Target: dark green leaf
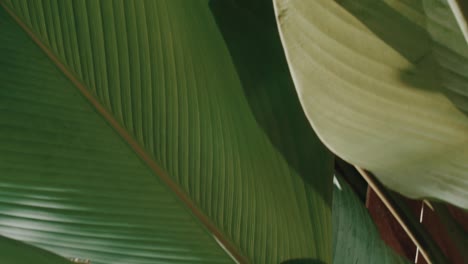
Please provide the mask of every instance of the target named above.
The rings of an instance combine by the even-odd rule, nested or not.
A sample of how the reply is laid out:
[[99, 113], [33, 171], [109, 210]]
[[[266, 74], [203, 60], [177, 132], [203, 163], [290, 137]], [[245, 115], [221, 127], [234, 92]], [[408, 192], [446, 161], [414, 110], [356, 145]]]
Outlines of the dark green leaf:
[[[296, 100], [275, 27], [271, 26], [263, 36], [262, 28], [246, 24], [218, 26], [207, 1], [170, 0], [166, 1], [91, 1], [6, 1], [6, 5], [26, 26], [63, 66], [59, 69], [2, 10], [0, 14], [0, 67], [2, 122], [0, 155], [7, 158], [0, 160], [0, 233], [43, 247], [62, 255], [82, 256], [96, 263], [219, 263], [232, 261], [209, 232], [219, 231], [218, 238], [223, 245], [232, 245], [240, 257], [258, 263], [278, 263], [289, 259], [308, 258], [331, 262], [331, 188], [332, 158], [309, 128]], [[251, 43], [256, 52], [269, 41], [276, 42], [273, 49], [258, 56], [271, 59], [267, 62], [238, 59], [236, 49], [250, 49], [245, 43]], [[250, 30], [248, 38], [228, 47], [223, 38], [230, 39], [229, 34], [236, 34], [235, 30]], [[112, 117], [99, 115], [89, 102], [102, 104]], [[82, 86], [93, 95], [88, 101], [75, 89]], [[72, 84], [63, 73], [76, 77], [81, 84]], [[248, 73], [239, 71], [239, 63], [252, 70]], [[174, 192], [177, 188], [167, 188], [166, 182], [181, 188], [182, 193]], [[144, 151], [136, 151], [132, 140], [136, 140]], [[119, 137], [126, 130], [132, 138]], [[185, 207], [192, 204], [192, 213]], [[145, 164], [140, 157], [149, 158]], [[155, 170], [153, 164], [163, 169]]]
[[398, 255], [390, 248], [385, 243], [381, 238], [367, 210], [345, 181], [338, 177], [335, 181], [335, 186], [333, 196], [333, 241], [334, 245], [333, 254], [333, 263], [339, 264], [344, 263], [378, 263], [385, 264], [412, 263], [403, 257]]

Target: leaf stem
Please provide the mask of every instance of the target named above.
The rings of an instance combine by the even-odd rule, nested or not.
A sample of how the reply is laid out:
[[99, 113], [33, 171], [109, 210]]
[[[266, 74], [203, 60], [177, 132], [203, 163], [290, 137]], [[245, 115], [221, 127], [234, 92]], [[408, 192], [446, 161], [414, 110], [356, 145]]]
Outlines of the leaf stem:
[[428, 264], [432, 264], [447, 263], [447, 261], [440, 249], [434, 242], [430, 235], [425, 231], [423, 226], [415, 219], [411, 211], [403, 200], [391, 192], [387, 191], [380, 182], [377, 181], [374, 176], [365, 170], [355, 165], [356, 169], [367, 182], [370, 188], [375, 192], [409, 237], [419, 250], [419, 251]]

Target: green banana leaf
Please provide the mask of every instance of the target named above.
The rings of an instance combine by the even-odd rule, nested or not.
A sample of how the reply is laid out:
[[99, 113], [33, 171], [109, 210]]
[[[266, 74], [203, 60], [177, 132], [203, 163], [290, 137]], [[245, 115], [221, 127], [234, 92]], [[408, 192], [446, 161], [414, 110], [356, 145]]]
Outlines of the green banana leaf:
[[359, 199], [346, 182], [339, 176], [335, 178], [335, 186], [333, 194], [333, 253], [333, 263], [339, 264], [344, 263], [368, 263], [395, 264], [412, 263], [405, 258], [397, 254], [389, 247], [385, 243], [381, 238], [375, 225], [367, 210]]
[[[207, 1], [168, 0], [164, 1], [11, 1], [7, 0], [0, 7], [0, 172], [0, 234], [23, 241], [66, 257], [88, 259], [93, 263], [229, 263], [234, 262], [275, 263], [308, 257], [330, 264], [332, 252], [331, 207], [333, 162], [331, 156], [309, 126], [295, 95], [275, 24], [267, 30], [230, 19], [221, 21], [231, 6], [211, 7]], [[246, 51], [269, 60], [265, 62], [236, 55], [248, 47], [249, 42], [255, 51]], [[250, 30], [244, 40], [237, 30]], [[240, 15], [251, 15], [247, 10], [239, 10]], [[244, 63], [251, 71], [241, 71]], [[261, 49], [274, 42], [272, 49]], [[234, 40], [228, 46], [224, 39]]]
[[50, 252], [28, 245], [24, 243], [0, 236], [0, 245], [2, 256], [1, 254], [0, 259], [2, 263], [11, 264], [45, 264], [71, 264], [71, 262], [67, 260], [62, 257], [55, 255]]
[[[366, 0], [330, 1], [326, 0], [304, 1], [275, 0], [277, 22], [296, 88], [302, 105], [310, 122], [321, 139], [334, 153], [349, 162], [372, 171], [386, 186], [412, 198], [427, 197], [446, 201], [464, 208], [468, 208], [468, 115], [461, 109], [466, 109], [468, 89], [467, 74], [467, 47], [452, 15], [440, 12], [449, 7], [441, 1], [436, 5], [413, 0], [382, 1]], [[448, 26], [443, 29], [434, 30], [434, 24]], [[434, 43], [431, 36], [440, 41]], [[450, 52], [450, 57], [443, 57]]]

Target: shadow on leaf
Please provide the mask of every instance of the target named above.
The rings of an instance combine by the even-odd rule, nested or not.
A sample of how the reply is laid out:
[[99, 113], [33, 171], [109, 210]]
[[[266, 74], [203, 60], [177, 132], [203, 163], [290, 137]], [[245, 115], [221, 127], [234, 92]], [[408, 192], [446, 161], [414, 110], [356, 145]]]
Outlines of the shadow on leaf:
[[[210, 7], [220, 30], [227, 45], [243, 87], [246, 98], [258, 124], [281, 155], [296, 172], [319, 194], [329, 207], [331, 206], [333, 157], [314, 133], [302, 109], [291, 78], [277, 28], [272, 1], [250, 3], [246, 1], [227, 1], [211, 0]], [[313, 178], [319, 173], [323, 173], [324, 164], [330, 168], [329, 181], [317, 181]]]

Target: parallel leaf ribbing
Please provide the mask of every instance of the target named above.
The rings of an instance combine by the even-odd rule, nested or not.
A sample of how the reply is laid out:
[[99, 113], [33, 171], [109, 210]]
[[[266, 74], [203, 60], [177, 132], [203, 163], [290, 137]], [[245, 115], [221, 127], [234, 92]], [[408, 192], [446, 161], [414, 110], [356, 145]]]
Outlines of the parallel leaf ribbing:
[[[245, 256], [254, 262], [275, 263], [292, 258], [311, 257], [326, 260], [331, 258], [330, 192], [331, 172], [331, 157], [307, 125], [299, 137], [294, 132], [295, 125], [271, 132], [261, 127], [247, 98], [248, 88], [240, 80], [222, 36], [206, 1], [7, 1], [8, 5], [31, 29], [34, 33], [66, 66], [116, 119], [203, 211], [227, 238], [235, 244]], [[255, 105], [266, 113], [282, 112], [275, 109], [288, 109], [282, 106], [282, 100], [296, 100], [295, 95], [282, 98], [282, 94], [274, 91], [292, 88], [286, 81], [284, 85], [272, 86], [271, 94], [260, 94]], [[281, 116], [279, 126], [303, 118], [302, 112], [295, 108], [291, 116]], [[293, 147], [279, 148], [268, 135], [278, 133], [275, 137], [281, 139], [283, 143], [294, 142]], [[258, 71], [252, 73], [253, 87], [264, 78], [262, 64]], [[287, 69], [273, 74], [288, 75]], [[270, 113], [269, 118], [275, 120], [275, 115]], [[306, 155], [296, 156], [297, 151]]]
[[2, 143], [0, 149], [0, 233], [53, 251], [63, 256], [90, 259], [94, 263], [166, 263], [170, 261], [178, 263], [232, 263], [231, 258], [220, 248], [212, 237], [179, 200], [154, 174], [121, 138], [92, 107], [56, 66], [7, 14], [2, 8], [0, 14], [0, 25], [2, 29], [0, 45], [0, 77], [2, 84], [0, 91], [0, 139]]

